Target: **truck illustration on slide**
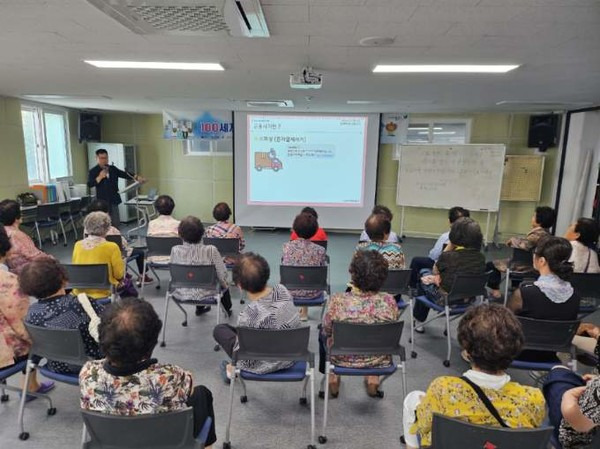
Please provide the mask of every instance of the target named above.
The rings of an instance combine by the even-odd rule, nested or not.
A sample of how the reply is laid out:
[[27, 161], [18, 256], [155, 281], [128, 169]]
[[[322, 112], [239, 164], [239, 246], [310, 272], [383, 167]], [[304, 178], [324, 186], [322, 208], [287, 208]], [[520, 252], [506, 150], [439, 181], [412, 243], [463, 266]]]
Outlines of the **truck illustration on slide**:
[[263, 169], [271, 169], [276, 172], [283, 168], [282, 162], [276, 157], [276, 153], [274, 149], [272, 149], [268, 152], [256, 152], [255, 155], [254, 165], [256, 170], [260, 171]]

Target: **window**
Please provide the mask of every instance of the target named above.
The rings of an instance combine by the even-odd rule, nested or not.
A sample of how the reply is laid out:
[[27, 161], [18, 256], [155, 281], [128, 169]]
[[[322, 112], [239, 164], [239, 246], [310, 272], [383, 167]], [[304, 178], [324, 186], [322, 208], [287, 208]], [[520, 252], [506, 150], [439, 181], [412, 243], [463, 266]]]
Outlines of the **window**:
[[470, 141], [470, 119], [438, 119], [438, 120], [411, 122], [408, 127], [407, 140], [407, 144], [468, 144]]
[[66, 112], [61, 109], [43, 106], [29, 105], [23, 105], [21, 110], [28, 176], [29, 184], [47, 183], [59, 178], [71, 176], [72, 173], [68, 140], [68, 125]]
[[228, 139], [220, 140], [198, 139], [189, 139], [183, 141], [184, 154], [192, 156], [232, 156], [232, 140], [226, 140]]

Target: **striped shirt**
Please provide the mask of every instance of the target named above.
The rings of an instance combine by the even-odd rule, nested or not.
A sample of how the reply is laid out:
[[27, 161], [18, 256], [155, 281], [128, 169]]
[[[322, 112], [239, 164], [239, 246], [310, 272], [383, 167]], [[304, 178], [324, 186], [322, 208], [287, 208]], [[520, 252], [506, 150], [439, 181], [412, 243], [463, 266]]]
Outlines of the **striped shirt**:
[[376, 251], [380, 253], [388, 263], [388, 270], [398, 270], [405, 269], [405, 257], [401, 245], [397, 243], [370, 241], [372, 242], [362, 242], [357, 245], [356, 250]]

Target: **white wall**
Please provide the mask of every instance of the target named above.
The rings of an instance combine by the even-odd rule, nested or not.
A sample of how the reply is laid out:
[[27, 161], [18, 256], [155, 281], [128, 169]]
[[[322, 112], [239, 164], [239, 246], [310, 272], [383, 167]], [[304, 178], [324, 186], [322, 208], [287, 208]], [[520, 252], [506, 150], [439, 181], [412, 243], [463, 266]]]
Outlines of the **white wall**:
[[[564, 168], [556, 230], [556, 235], [563, 235], [570, 223], [580, 216], [591, 217], [600, 163], [600, 111], [591, 111], [571, 114], [565, 164]], [[591, 158], [586, 168], [586, 155], [591, 152]], [[583, 181], [582, 196], [579, 195], [580, 185]]]

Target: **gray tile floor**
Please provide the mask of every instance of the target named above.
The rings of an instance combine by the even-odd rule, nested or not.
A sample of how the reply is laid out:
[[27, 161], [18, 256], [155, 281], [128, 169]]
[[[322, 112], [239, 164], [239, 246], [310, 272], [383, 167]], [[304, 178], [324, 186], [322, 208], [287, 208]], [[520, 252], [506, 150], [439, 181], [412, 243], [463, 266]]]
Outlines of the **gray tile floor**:
[[[309, 442], [310, 408], [298, 405], [301, 384], [248, 383], [249, 403], [243, 404], [235, 399], [231, 441], [234, 448], [270, 448], [305, 447]], [[400, 375], [395, 375], [385, 382], [385, 399], [372, 399], [367, 396], [361, 378], [343, 378], [340, 397], [331, 401], [327, 435], [329, 442], [324, 446], [331, 449], [350, 448], [396, 448], [400, 446], [398, 438], [401, 433], [401, 390]], [[228, 388], [220, 378], [218, 365], [225, 357], [222, 351], [214, 352], [212, 334], [215, 318], [212, 312], [201, 317], [194, 317], [192, 308], [188, 328], [180, 326], [182, 315], [176, 308], [171, 308], [167, 326], [167, 348], [157, 347], [154, 354], [160, 361], [174, 363], [193, 371], [195, 383], [206, 385], [214, 394], [218, 442], [216, 447], [220, 447], [224, 439]], [[18, 394], [12, 393], [9, 403], [0, 404], [0, 449], [21, 448], [71, 449], [79, 447], [82, 423], [78, 408], [78, 388], [58, 384], [52, 393], [58, 412], [55, 416], [47, 417], [44, 403], [39, 400], [33, 401], [26, 409], [26, 425], [31, 434], [30, 440], [23, 442], [18, 440], [17, 418]], [[408, 390], [425, 389], [432, 379], [440, 375], [456, 375], [465, 370], [467, 365], [460, 359], [457, 343], [454, 339], [451, 368], [442, 366], [445, 350], [445, 343], [441, 321], [428, 326], [426, 334], [417, 338], [416, 347], [418, 358], [408, 360]], [[330, 235], [329, 252], [331, 259], [331, 282], [333, 291], [343, 290], [348, 277], [348, 265], [358, 235], [340, 233]], [[247, 250], [258, 252], [265, 256], [271, 265], [273, 282], [278, 280], [278, 264], [282, 245], [288, 238], [288, 232], [246, 230]], [[408, 261], [413, 256], [426, 255], [433, 240], [410, 238], [403, 242]], [[163, 312], [165, 280], [160, 291], [153, 286], [146, 287], [145, 298], [153, 304], [161, 316]], [[65, 262], [69, 260], [72, 248], [72, 241], [68, 247], [46, 245], [46, 249]], [[310, 325], [314, 330], [311, 336], [311, 348], [317, 354], [317, 329], [319, 311], [314, 309], [310, 311]], [[317, 399], [317, 435], [320, 435], [323, 401]], [[229, 320], [233, 324], [240, 308], [238, 291], [234, 291], [234, 316]], [[515, 380], [531, 384], [525, 373], [514, 372]], [[501, 256], [502, 252], [495, 251], [488, 254], [489, 259]], [[17, 385], [20, 376], [14, 376], [9, 383]], [[408, 346], [408, 339], [405, 335], [402, 340]]]

